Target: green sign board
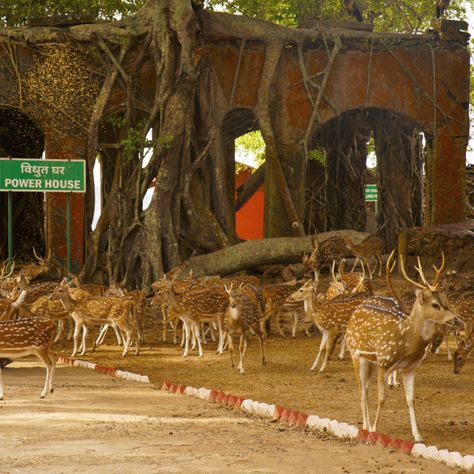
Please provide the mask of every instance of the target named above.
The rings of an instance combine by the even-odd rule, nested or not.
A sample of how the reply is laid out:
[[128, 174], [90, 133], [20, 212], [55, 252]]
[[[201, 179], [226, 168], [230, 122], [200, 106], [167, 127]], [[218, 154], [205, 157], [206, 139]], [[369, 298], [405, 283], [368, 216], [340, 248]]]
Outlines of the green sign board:
[[0, 191], [35, 192], [66, 192], [85, 193], [86, 189], [85, 160], [56, 160], [4, 158], [0, 158]]
[[373, 184], [371, 184], [365, 186], [365, 201], [378, 201], [378, 196], [377, 185]]

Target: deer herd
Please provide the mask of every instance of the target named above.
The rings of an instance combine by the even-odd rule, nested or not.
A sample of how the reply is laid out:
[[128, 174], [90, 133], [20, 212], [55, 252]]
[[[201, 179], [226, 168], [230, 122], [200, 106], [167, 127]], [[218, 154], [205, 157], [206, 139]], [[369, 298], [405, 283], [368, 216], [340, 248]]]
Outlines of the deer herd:
[[[25, 266], [18, 272], [4, 264], [0, 274], [0, 363], [0, 400], [3, 396], [1, 369], [7, 359], [15, 359], [31, 355], [38, 357], [46, 365], [46, 381], [40, 398], [53, 391], [54, 372], [57, 356], [51, 347], [60, 339], [68, 323], [73, 341], [72, 356], [86, 353], [90, 330], [99, 327], [100, 335], [93, 338], [92, 349], [104, 342], [107, 330], [113, 328], [118, 344], [123, 345], [122, 357], [128, 354], [130, 346], [134, 346], [136, 356], [145, 338], [145, 308], [162, 316], [164, 341], [171, 327], [176, 342], [178, 325], [182, 323], [184, 358], [195, 348], [201, 358], [204, 354], [203, 345], [209, 336], [217, 342], [216, 354], [223, 354], [228, 349], [232, 368], [234, 365], [234, 341], [238, 339], [239, 359], [237, 369], [241, 374], [245, 373], [244, 363], [250, 335], [256, 336], [259, 341], [261, 364], [266, 365], [264, 342], [273, 323], [281, 335], [285, 336], [280, 323], [282, 318], [292, 322], [292, 334], [294, 338], [298, 323], [303, 323], [307, 336], [317, 330], [321, 335], [321, 343], [310, 370], [326, 371], [338, 341], [340, 345], [339, 358], [343, 358], [346, 351], [350, 354], [359, 386], [364, 429], [376, 431], [388, 386], [394, 383], [397, 373], [402, 377], [414, 439], [420, 441], [413, 404], [415, 371], [424, 359], [429, 346], [433, 351], [454, 332], [456, 336], [457, 348], [454, 355], [454, 372], [459, 373], [471, 353], [474, 335], [474, 297], [456, 298], [449, 295], [443, 280], [446, 263], [443, 254], [439, 268], [434, 266], [434, 280], [429, 281], [418, 257], [414, 270], [418, 277], [410, 276], [402, 254], [398, 259], [400, 274], [415, 291], [415, 296], [410, 301], [402, 300], [395, 292], [392, 283], [392, 275], [397, 263], [393, 251], [386, 262], [387, 293], [374, 295], [373, 279], [378, 264], [378, 276], [382, 275], [382, 241], [373, 235], [358, 243], [349, 238], [333, 237], [320, 242], [315, 239], [312, 252], [302, 257], [306, 280], [264, 285], [256, 276], [240, 275], [218, 277], [170, 279], [166, 275], [152, 284], [153, 296], [147, 300], [145, 290], [128, 290], [117, 285], [82, 284], [76, 276], [60, 281], [37, 281], [47, 261], [38, 257], [38, 264]], [[374, 422], [370, 423], [368, 404], [368, 385], [377, 372], [378, 404]], [[331, 280], [326, 291], [321, 293], [321, 272], [324, 267], [328, 269]], [[357, 257], [350, 272], [345, 270], [345, 256]], [[370, 259], [375, 259], [375, 270], [371, 269]], [[361, 272], [354, 270], [360, 260]]]

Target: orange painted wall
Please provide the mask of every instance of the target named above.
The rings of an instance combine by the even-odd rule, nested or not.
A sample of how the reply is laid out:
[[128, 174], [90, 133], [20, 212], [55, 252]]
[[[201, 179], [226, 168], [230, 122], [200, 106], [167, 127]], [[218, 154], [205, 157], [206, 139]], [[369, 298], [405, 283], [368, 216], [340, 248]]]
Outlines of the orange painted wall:
[[[241, 239], [248, 240], [259, 239], [263, 238], [264, 206], [264, 186], [262, 185], [251, 198], [236, 214], [236, 230], [237, 234]], [[242, 170], [235, 178], [236, 189], [248, 179], [251, 173], [249, 170]]]

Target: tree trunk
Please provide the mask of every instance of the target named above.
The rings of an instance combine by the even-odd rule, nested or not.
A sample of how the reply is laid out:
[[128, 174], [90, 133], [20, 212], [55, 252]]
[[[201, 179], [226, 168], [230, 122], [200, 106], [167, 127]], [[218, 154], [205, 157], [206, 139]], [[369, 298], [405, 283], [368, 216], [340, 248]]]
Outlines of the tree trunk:
[[367, 123], [366, 111], [358, 110], [353, 112], [349, 112], [335, 119], [326, 125], [321, 133], [321, 139], [326, 152], [326, 165], [327, 181], [326, 188], [327, 210], [327, 228], [331, 230], [345, 228], [352, 228], [356, 230], [363, 231], [366, 225], [366, 214], [364, 194], [367, 153], [367, 144], [370, 137], [370, 130]]
[[[194, 276], [218, 275], [222, 276], [267, 265], [297, 263], [301, 262], [304, 253], [310, 253], [313, 247], [314, 236], [272, 238], [248, 241], [205, 255], [192, 257], [170, 272], [179, 279], [187, 275], [192, 271]], [[321, 242], [331, 237], [342, 237], [350, 235], [361, 241], [369, 234], [345, 230], [339, 230], [330, 232], [321, 233], [317, 235], [318, 241]]]
[[422, 224], [422, 171], [423, 159], [421, 135], [415, 126], [397, 114], [381, 110], [371, 112], [377, 158], [377, 175], [379, 198], [379, 212], [377, 218], [379, 235], [385, 242], [386, 250], [396, 247], [398, 235], [401, 229], [415, 227]]

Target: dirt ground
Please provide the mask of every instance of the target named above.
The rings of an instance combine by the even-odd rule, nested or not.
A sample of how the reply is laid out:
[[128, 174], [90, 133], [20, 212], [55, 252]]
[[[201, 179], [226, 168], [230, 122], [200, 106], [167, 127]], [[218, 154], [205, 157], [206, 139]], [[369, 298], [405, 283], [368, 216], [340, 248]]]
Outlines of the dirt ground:
[[[295, 339], [281, 337], [274, 335], [264, 341], [268, 365], [260, 367], [258, 341], [252, 338], [246, 362], [246, 374], [242, 375], [230, 367], [230, 358], [227, 352], [222, 356], [215, 355], [216, 344], [211, 342], [204, 346], [204, 358], [200, 359], [195, 351], [186, 359], [181, 358], [182, 349], [170, 343], [161, 342], [161, 323], [150, 313], [147, 319], [147, 341], [138, 357], [132, 354], [125, 358], [121, 357], [119, 348], [115, 346], [112, 331], [108, 336], [109, 345], [99, 347], [95, 353], [88, 353], [81, 359], [99, 362], [149, 376], [152, 382], [159, 386], [166, 381], [197, 387], [213, 388], [265, 402], [278, 404], [322, 417], [333, 418], [361, 426], [361, 416], [358, 390], [349, 356], [343, 361], [332, 358], [325, 373], [314, 373], [309, 370], [315, 358], [320, 339], [317, 335], [307, 338], [300, 329]], [[415, 404], [418, 426], [425, 443], [465, 454], [474, 454], [474, 360], [468, 361], [460, 375], [454, 375], [452, 362], [448, 362], [444, 346], [439, 355], [429, 353], [417, 372]], [[397, 437], [412, 439], [409, 418], [403, 388], [399, 387], [389, 391], [382, 415], [379, 431]], [[371, 415], [375, 415], [376, 395], [374, 382], [371, 393]], [[395, 282], [402, 291], [410, 289], [399, 282]], [[384, 279], [379, 281], [380, 291], [384, 291]], [[451, 344], [454, 349], [454, 339]]]
[[149, 385], [120, 380], [88, 370], [71, 367], [58, 367], [56, 377], [56, 391], [43, 400], [38, 398], [44, 379], [44, 370], [35, 363], [17, 362], [3, 371], [6, 389], [5, 400], [0, 403], [0, 428], [2, 435], [0, 446], [0, 473], [96, 473], [215, 472], [256, 472], [275, 473], [279, 472], [370, 473], [445, 473], [454, 471], [441, 464], [417, 459], [395, 451], [334, 440], [321, 435], [248, 418], [244, 415], [194, 398], [173, 395], [155, 390]]

